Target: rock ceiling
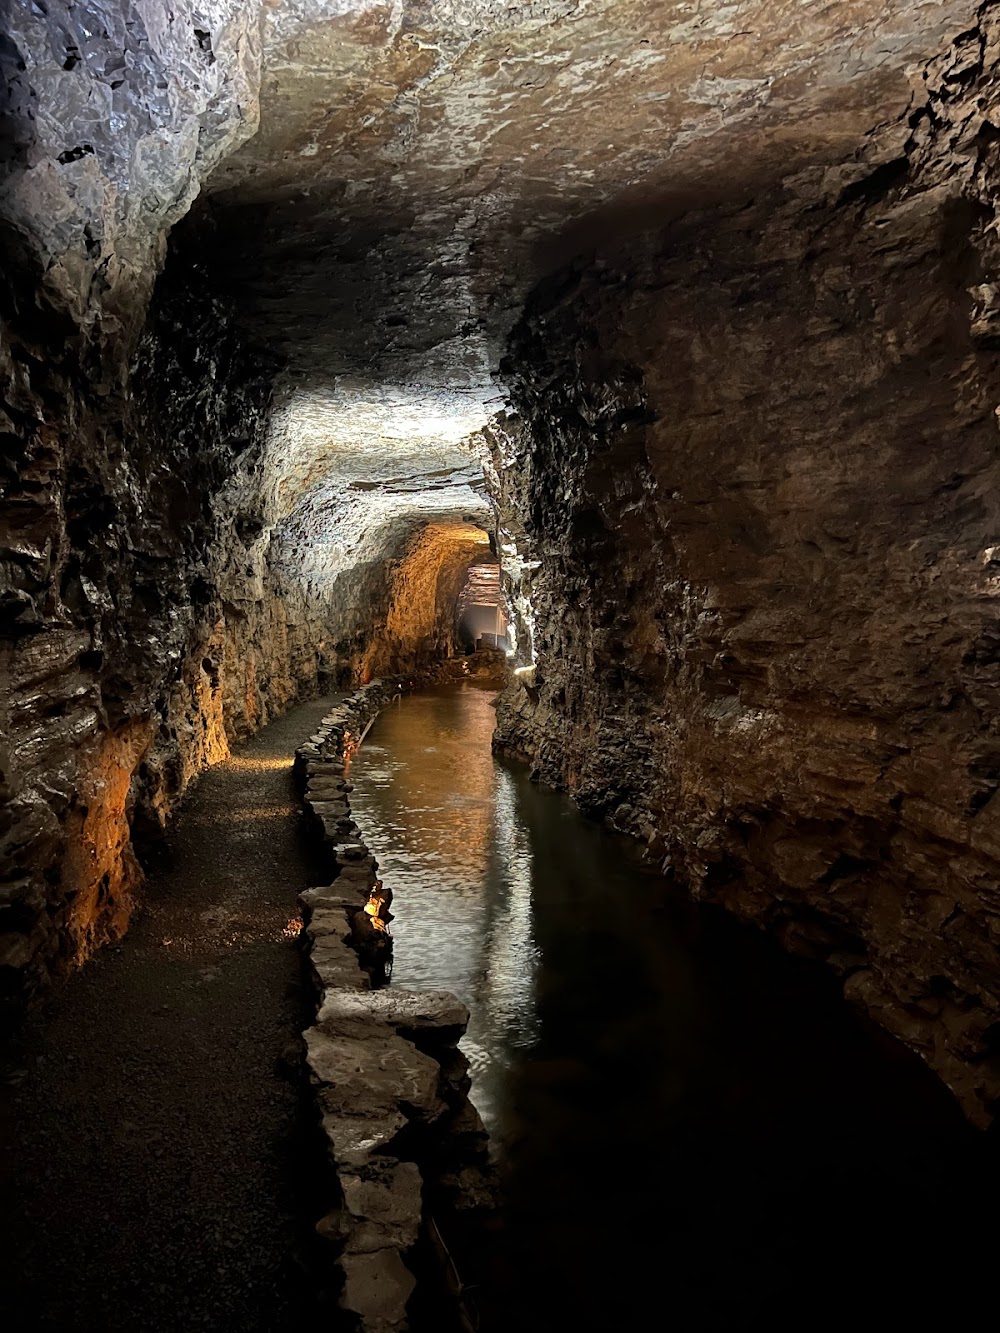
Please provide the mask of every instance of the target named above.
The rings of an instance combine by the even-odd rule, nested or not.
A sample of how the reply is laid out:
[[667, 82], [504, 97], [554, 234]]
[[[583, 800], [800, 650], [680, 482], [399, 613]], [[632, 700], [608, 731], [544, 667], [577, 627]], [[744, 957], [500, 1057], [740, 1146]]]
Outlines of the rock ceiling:
[[903, 114], [922, 63], [971, 17], [969, 0], [733, 0], [271, 0], [265, 0], [259, 131], [212, 173], [195, 215], [213, 218], [213, 260], [255, 335], [287, 360], [273, 430], [279, 514], [358, 482], [368, 502], [406, 511], [426, 483], [432, 510], [482, 512], [470, 485], [479, 467], [460, 442], [484, 422], [497, 402], [494, 374], [506, 333], [530, 285], [545, 267], [610, 230], [660, 224], [694, 204], [742, 195], [799, 167], [849, 157], [873, 127]]

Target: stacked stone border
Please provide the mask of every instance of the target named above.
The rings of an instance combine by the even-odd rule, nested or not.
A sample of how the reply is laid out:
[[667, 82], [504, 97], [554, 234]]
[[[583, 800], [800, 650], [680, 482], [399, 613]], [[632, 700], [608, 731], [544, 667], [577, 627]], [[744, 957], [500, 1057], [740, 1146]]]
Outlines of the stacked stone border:
[[309, 1075], [339, 1192], [317, 1229], [334, 1246], [343, 1286], [339, 1304], [365, 1333], [404, 1331], [418, 1279], [439, 1287], [434, 1299], [456, 1299], [460, 1323], [472, 1327], [471, 1308], [443, 1236], [487, 1215], [494, 1203], [487, 1134], [469, 1098], [468, 1062], [456, 1047], [468, 1024], [468, 1009], [446, 991], [415, 992], [389, 987], [374, 989], [357, 950], [366, 922], [363, 909], [376, 878], [377, 864], [352, 816], [345, 764], [371, 722], [401, 691], [400, 683], [375, 680], [333, 706], [313, 735], [296, 750], [295, 768], [308, 820], [330, 854], [331, 884], [300, 893], [309, 963], [317, 995], [316, 1021], [304, 1034]]

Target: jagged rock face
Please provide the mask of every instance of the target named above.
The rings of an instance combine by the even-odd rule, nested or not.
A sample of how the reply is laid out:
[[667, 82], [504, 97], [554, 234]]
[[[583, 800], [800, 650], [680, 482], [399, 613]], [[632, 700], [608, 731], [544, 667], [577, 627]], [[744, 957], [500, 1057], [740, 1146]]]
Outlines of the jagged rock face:
[[508, 331], [537, 275], [593, 235], [667, 219], [699, 200], [745, 194], [805, 163], [835, 161], [908, 100], [911, 69], [939, 49], [972, 12], [963, 0], [934, 0], [918, 7], [865, 0], [825, 8], [759, 0], [697, 8], [682, 0], [548, 0], [544, 4], [483, 0], [277, 0], [263, 7], [260, 131], [215, 169], [191, 218], [219, 281], [227, 285], [248, 332], [285, 357], [270, 448], [280, 467], [275, 483], [289, 568], [305, 563], [308, 601], [342, 606], [346, 592], [335, 587], [377, 542], [402, 550], [417, 516], [429, 522], [483, 519], [476, 464], [459, 446], [499, 406], [493, 375]]
[[471, 565], [488, 544], [487, 534], [473, 525], [429, 524], [415, 536], [401, 561], [394, 567], [390, 581], [390, 599], [382, 631], [376, 634], [366, 656], [362, 675], [369, 678], [382, 672], [415, 671], [437, 659], [453, 655], [457, 646], [456, 606]]
[[290, 697], [288, 650], [273, 634], [256, 519], [245, 503], [260, 462], [270, 377], [241, 351], [219, 303], [171, 288], [165, 280], [124, 381], [103, 395], [87, 381], [72, 334], [63, 342], [55, 313], [25, 334], [25, 308], [16, 304], [7, 327], [10, 380], [3, 402], [8, 424], [4, 618], [0, 660], [4, 681], [4, 966], [72, 964], [125, 924], [138, 877], [129, 828], [159, 828], [193, 775], [228, 751], [227, 738], [253, 728], [265, 715], [264, 697]]
[[88, 328], [103, 317], [118, 340], [116, 365], [124, 365], [145, 312], [145, 304], [162, 259], [166, 231], [185, 214], [211, 167], [256, 129], [260, 58], [257, 5], [240, 0], [176, 0], [168, 7], [151, 0], [134, 0], [126, 6], [111, 0], [51, 0], [47, 5], [4, 5], [4, 36], [0, 56], [6, 89], [4, 218], [25, 238], [43, 270], [42, 280], [48, 297]]
[[[410, 670], [422, 654], [419, 641], [432, 632], [425, 618], [435, 619], [437, 594], [431, 582], [403, 594], [398, 570], [407, 568], [414, 547], [436, 548], [449, 568], [461, 566], [487, 538], [489, 511], [482, 493], [482, 466], [462, 441], [465, 420], [436, 415], [436, 399], [420, 400], [370, 385], [364, 412], [353, 397], [342, 401], [335, 393], [291, 391], [283, 382], [270, 422], [265, 457], [272, 530], [269, 562], [286, 603], [313, 629], [313, 641], [322, 654], [367, 676], [372, 670]], [[410, 609], [386, 634], [382, 627], [404, 605]], [[404, 630], [406, 614], [413, 622]]]
[[14, 998], [41, 976], [69, 968], [126, 927], [141, 878], [134, 845], [160, 832], [192, 778], [297, 696], [314, 690], [321, 670], [368, 676], [379, 669], [411, 669], [451, 644], [443, 626], [469, 562], [489, 538], [470, 522], [430, 527], [391, 521], [391, 506], [370, 538], [361, 515], [339, 510], [357, 535], [331, 580], [329, 552], [338, 549], [336, 523], [316, 547], [316, 578], [311, 583], [293, 545], [294, 529], [280, 522], [268, 425], [274, 366], [244, 347], [225, 305], [212, 295], [210, 275], [189, 266], [181, 254], [162, 276], [134, 356], [111, 386], [97, 377], [104, 344], [84, 336], [50, 304], [34, 315], [26, 284], [8, 286], [6, 338], [5, 578], [0, 666], [5, 686], [2, 708], [4, 811], [0, 847], [5, 879], [0, 935], [0, 973]]
[[992, 10], [926, 70], [922, 96], [845, 166], [796, 174], [749, 205], [710, 211], [566, 269], [539, 289], [509, 347], [512, 412], [492, 430], [493, 488], [512, 599], [519, 608], [519, 661], [535, 668], [508, 692], [500, 717], [501, 741], [620, 826], [640, 834], [694, 891], [777, 930], [789, 946], [826, 960], [846, 977], [846, 989], [937, 1068], [978, 1123], [989, 1122], [1000, 1094], [998, 943], [1000, 939], [1000, 659], [997, 654], [998, 436], [996, 249], [998, 15]]
[[185, 211], [210, 166], [254, 127], [259, 50], [247, 7], [232, 0], [208, 0], [196, 7], [182, 1], [168, 13], [156, 4], [18, 6], [5, 27], [2, 56], [10, 94], [3, 215], [8, 257], [2, 284], [3, 337], [0, 346], [3, 452], [0, 648], [3, 813], [0, 819], [0, 990], [17, 994], [22, 978], [71, 965], [126, 923], [139, 873], [130, 835], [135, 822], [158, 827], [192, 774], [225, 751], [223, 658], [242, 657], [243, 630], [227, 629], [221, 591], [226, 575], [253, 558], [253, 539], [239, 528], [233, 478], [258, 466], [270, 373], [243, 351], [220, 302], [168, 279], [147, 322], [147, 304], [164, 251], [165, 230]]
[[486, 522], [477, 463], [461, 446], [499, 404], [494, 375], [505, 337], [538, 273], [592, 235], [674, 216], [697, 199], [730, 197], [776, 180], [794, 165], [838, 160], [874, 124], [894, 116], [908, 98], [911, 68], [937, 50], [971, 12], [960, 0], [935, 0], [919, 7], [866, 1], [816, 8], [760, 0], [696, 9], [682, 0], [607, 0], [512, 4], [504, 0], [278, 0], [263, 7], [260, 131], [216, 168], [188, 222], [250, 335], [285, 357], [271, 432], [277, 523], [273, 556], [324, 642], [362, 645], [366, 608], [388, 595], [378, 575], [379, 553], [398, 560], [419, 525]]
[[620, 230], [624, 210], [663, 219], [707, 198], [728, 198], [812, 161], [836, 158], [907, 100], [909, 67], [937, 52], [973, 15], [968, 2], [862, 0], [824, 7], [763, 0], [696, 6], [685, 0], [548, 0], [276, 0], [263, 8], [261, 131], [215, 171], [207, 190], [220, 229], [219, 264], [232, 279], [248, 320], [281, 348], [307, 383], [352, 375], [449, 394], [491, 392], [489, 373], [522, 295], [552, 251], [579, 243], [574, 230], [607, 204], [611, 230]]

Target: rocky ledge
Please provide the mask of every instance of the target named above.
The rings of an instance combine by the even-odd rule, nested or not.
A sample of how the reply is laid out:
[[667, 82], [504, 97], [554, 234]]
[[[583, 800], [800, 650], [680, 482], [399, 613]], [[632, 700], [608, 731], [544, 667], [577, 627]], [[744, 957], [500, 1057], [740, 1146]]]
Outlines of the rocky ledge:
[[470, 1018], [466, 1007], [452, 994], [376, 988], [383, 975], [379, 950], [372, 948], [372, 926], [363, 909], [377, 878], [377, 864], [352, 817], [345, 763], [377, 713], [399, 693], [402, 683], [374, 681], [337, 705], [296, 753], [296, 772], [302, 784], [307, 814], [330, 854], [331, 883], [300, 894], [309, 958], [318, 998], [316, 1022], [305, 1034], [308, 1069], [340, 1192], [317, 1229], [335, 1248], [343, 1280], [341, 1305], [367, 1333], [405, 1330], [418, 1279], [466, 1307], [468, 1302], [443, 1238], [459, 1216], [465, 1222], [488, 1214], [494, 1200], [485, 1129], [469, 1098], [468, 1064], [457, 1046]]

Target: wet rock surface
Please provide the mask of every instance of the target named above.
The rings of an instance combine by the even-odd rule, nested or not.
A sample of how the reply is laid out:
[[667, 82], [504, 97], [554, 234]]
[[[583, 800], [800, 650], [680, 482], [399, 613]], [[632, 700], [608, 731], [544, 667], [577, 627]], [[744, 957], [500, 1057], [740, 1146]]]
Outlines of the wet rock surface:
[[168, 9], [142, 0], [125, 6], [104, 0], [54, 0], [46, 5], [4, 4], [4, 43], [0, 54], [6, 90], [2, 210], [4, 219], [40, 262], [45, 294], [72, 322], [119, 343], [116, 355], [128, 357], [162, 259], [167, 230], [186, 213], [212, 167], [257, 129], [260, 56], [255, 4], [234, 0], [179, 0]]
[[[495, 1186], [483, 1124], [468, 1099], [467, 1061], [457, 1047], [470, 1019], [468, 1009], [451, 994], [440, 991], [420, 993], [385, 986], [392, 959], [392, 942], [381, 914], [376, 922], [364, 909], [376, 884], [377, 862], [362, 842], [336, 843], [330, 827], [332, 810], [339, 807], [336, 829], [350, 819], [349, 761], [376, 716], [399, 694], [399, 683], [376, 680], [334, 705], [313, 735], [296, 750], [296, 767], [312, 829], [325, 850], [335, 876], [331, 885], [301, 893], [310, 964], [318, 1000], [315, 1025], [305, 1032], [307, 1063], [340, 1193], [335, 1206], [318, 1224], [317, 1231], [331, 1246], [343, 1282], [339, 1307], [369, 1333], [389, 1333], [410, 1327], [413, 1300], [435, 1326], [452, 1326], [466, 1309], [459, 1279], [438, 1227], [480, 1225], [495, 1205]], [[449, 1291], [443, 1307], [440, 1295], [427, 1295], [439, 1287]]]
[[652, 855], [699, 894], [773, 929], [789, 948], [826, 961], [845, 978], [845, 989], [943, 1075], [976, 1123], [990, 1123], [1000, 1094], [996, 901], [997, 673], [994, 652], [998, 365], [993, 327], [996, 205], [997, 11], [990, 5], [952, 47], [925, 67], [913, 101], [842, 167], [801, 172], [749, 205], [695, 213], [673, 227], [580, 261], [540, 286], [511, 344], [507, 368], [514, 410], [492, 430], [493, 485], [524, 670], [499, 710], [501, 745], [529, 757], [541, 778], [569, 787], [586, 807], [647, 840]]
[[149, 877], [144, 908], [124, 942], [104, 951], [66, 984], [34, 1019], [7, 1067], [9, 1079], [2, 1088], [2, 1243], [7, 1326], [22, 1333], [74, 1329], [105, 1333], [129, 1330], [299, 1330], [323, 1311], [313, 1223], [321, 1214], [325, 1164], [322, 1146], [304, 1097], [300, 1033], [308, 1011], [298, 939], [296, 891], [316, 873], [291, 778], [293, 746], [329, 705], [309, 703], [271, 725], [199, 781], [170, 838], [167, 861]]
[[[463, 403], [483, 413], [504, 335], [547, 250], [584, 248], [604, 206], [662, 222], [701, 198], [749, 192], [807, 162], [843, 156], [845, 143], [863, 135], [909, 97], [908, 72], [968, 23], [974, 10], [960, 0], [935, 0], [922, 6], [861, 0], [816, 11], [771, 0], [744, 0], [721, 8], [651, 0], [506, 4], [505, 0], [414, 0], [322, 10], [307, 0], [284, 0], [263, 9], [260, 131], [213, 172], [206, 195], [221, 229], [219, 263], [240, 295], [245, 320], [284, 348], [302, 389], [360, 405], [351, 444], [393, 435], [393, 414], [434, 397], [444, 418]], [[364, 386], [373, 365], [380, 366], [381, 393]]]

